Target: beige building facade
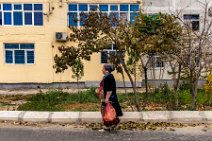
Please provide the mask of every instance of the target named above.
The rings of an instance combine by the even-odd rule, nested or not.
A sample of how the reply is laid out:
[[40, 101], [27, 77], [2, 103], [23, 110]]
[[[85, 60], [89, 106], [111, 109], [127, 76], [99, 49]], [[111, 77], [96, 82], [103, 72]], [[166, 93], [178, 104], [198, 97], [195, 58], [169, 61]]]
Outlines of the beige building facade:
[[[133, 0], [110, 0], [106, 1], [100, 0], [72, 0], [68, 1], [64, 0], [0, 0], [0, 73], [0, 84], [41, 84], [64, 83], [68, 86], [70, 82], [75, 82], [76, 80], [72, 78], [72, 74], [70, 70], [65, 71], [64, 73], [56, 74], [53, 68], [54, 62], [54, 57], [58, 52], [58, 46], [68, 43], [58, 41], [59, 39], [64, 37], [70, 32], [69, 25], [73, 24], [69, 17], [70, 13], [77, 15], [80, 11], [87, 10], [87, 12], [91, 10], [97, 6], [102, 8], [107, 13], [115, 12], [121, 16], [129, 19], [127, 20], [133, 20], [133, 15], [132, 13], [133, 9], [137, 11], [140, 10], [141, 2]], [[85, 61], [84, 64], [85, 73], [81, 80], [84, 86], [97, 86], [99, 81], [102, 79], [102, 65], [103, 65], [101, 53], [92, 54], [91, 61]], [[120, 74], [114, 74], [118, 83], [122, 81]], [[61, 33], [57, 38], [56, 35], [57, 32]], [[76, 26], [81, 26], [78, 22]]]

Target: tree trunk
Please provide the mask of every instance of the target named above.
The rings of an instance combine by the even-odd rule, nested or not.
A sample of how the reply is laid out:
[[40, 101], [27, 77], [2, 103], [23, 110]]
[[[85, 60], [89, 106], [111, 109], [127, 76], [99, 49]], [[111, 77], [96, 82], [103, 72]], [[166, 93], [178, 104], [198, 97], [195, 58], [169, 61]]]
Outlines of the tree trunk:
[[[180, 80], [181, 76], [182, 65], [180, 62], [179, 65], [177, 73], [177, 78], [176, 75], [175, 70], [173, 70], [173, 74], [174, 72], [173, 77], [174, 82], [173, 87], [174, 93], [175, 105], [174, 105], [176, 110], [177, 108], [178, 110], [179, 100], [178, 102], [178, 97], [179, 97], [177, 92], [179, 87]], [[174, 67], [173, 69], [175, 69]]]
[[136, 83], [137, 79], [136, 81], [137, 76], [136, 73], [136, 62], [134, 65], [134, 83], [135, 87], [137, 87]]
[[148, 79], [147, 72], [147, 68], [143, 68], [145, 77], [145, 92], [148, 93]]
[[125, 63], [122, 63], [122, 65], [124, 69], [124, 70], [129, 78], [133, 89], [133, 93], [136, 93], [136, 90], [135, 85], [133, 81], [132, 76], [131, 77], [130, 73], [127, 68]]
[[145, 85], [146, 93], [145, 91], [144, 101], [143, 108], [145, 108], [147, 104], [148, 96], [148, 79], [147, 72], [148, 68], [144, 67], [143, 67], [145, 79]]
[[126, 88], [125, 77], [123, 72], [122, 70], [121, 76], [122, 74], [123, 85], [125, 93], [126, 96], [127, 94], [127, 99], [128, 99], [130, 106], [130, 107], [132, 110], [133, 112], [134, 110], [132, 106], [132, 101], [128, 94], [127, 93]]
[[137, 111], [140, 111], [140, 99], [136, 91], [135, 85], [131, 76], [129, 72], [125, 63], [122, 63], [122, 65], [124, 69], [124, 70], [129, 78], [133, 89], [133, 93], [135, 94], [136, 100], [136, 107]]
[[126, 85], [124, 73], [123, 72], [121, 73], [122, 77], [123, 85], [125, 93], [126, 94], [127, 94]]
[[78, 95], [79, 93], [79, 79], [77, 77], [77, 85]]
[[197, 89], [197, 81], [199, 80], [196, 80], [192, 82], [191, 84], [191, 88], [190, 92], [191, 90], [192, 100], [192, 110], [196, 110], [196, 103]]

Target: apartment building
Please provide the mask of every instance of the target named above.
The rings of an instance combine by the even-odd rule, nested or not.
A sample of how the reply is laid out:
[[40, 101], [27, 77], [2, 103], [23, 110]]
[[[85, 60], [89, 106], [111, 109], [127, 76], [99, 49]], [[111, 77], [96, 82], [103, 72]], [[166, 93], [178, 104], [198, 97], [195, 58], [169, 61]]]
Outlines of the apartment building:
[[[98, 9], [108, 14], [114, 13], [132, 22], [141, 7], [141, 1], [135, 0], [109, 0], [105, 1], [101, 0], [0, 0], [0, 75], [0, 88], [19, 87], [32, 87], [30, 88], [39, 87], [71, 87], [75, 85], [76, 80], [72, 78], [72, 73], [69, 69], [63, 73], [56, 74], [53, 68], [54, 62], [54, 57], [58, 52], [58, 46], [65, 44], [68, 46], [69, 42], [63, 42], [70, 32], [69, 26], [81, 26], [81, 22], [74, 22], [71, 17], [72, 16], [79, 18], [81, 12], [85, 12], [94, 11]], [[107, 62], [107, 56], [104, 52], [94, 54], [89, 62], [85, 61], [84, 65], [85, 72], [84, 77], [80, 80], [82, 86], [97, 86], [102, 77], [102, 64]], [[122, 81], [120, 74], [115, 74], [119, 86], [123, 86], [120, 82]], [[116, 51], [112, 45], [110, 49], [104, 51], [107, 52]]]
[[[207, 1], [203, 0], [157, 0], [159, 1], [153, 0], [143, 0], [142, 3], [142, 11], [150, 15], [152, 15], [156, 14], [160, 12], [163, 13], [167, 13], [177, 15], [186, 23], [186, 22], [191, 23], [191, 26], [192, 30], [197, 32], [201, 30], [203, 28], [203, 24], [204, 10], [204, 3], [208, 1], [209, 3], [209, 8], [212, 4], [212, 1], [208, 0]], [[152, 85], [157, 86], [161, 84], [161, 83], [165, 83], [167, 82], [171, 87], [172, 85], [172, 76], [168, 72], [172, 71], [171, 70], [169, 63], [161, 59], [160, 56], [155, 56], [153, 66], [149, 69], [148, 73], [149, 83]], [[200, 79], [199, 83], [199, 87], [203, 85], [205, 81]]]

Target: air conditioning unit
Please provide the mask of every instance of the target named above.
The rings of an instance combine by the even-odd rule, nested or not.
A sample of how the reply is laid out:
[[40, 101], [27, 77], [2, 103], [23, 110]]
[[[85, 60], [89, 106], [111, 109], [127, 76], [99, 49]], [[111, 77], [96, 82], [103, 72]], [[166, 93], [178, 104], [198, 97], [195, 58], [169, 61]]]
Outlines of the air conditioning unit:
[[67, 33], [65, 32], [56, 32], [55, 35], [57, 41], [66, 41], [67, 39]]

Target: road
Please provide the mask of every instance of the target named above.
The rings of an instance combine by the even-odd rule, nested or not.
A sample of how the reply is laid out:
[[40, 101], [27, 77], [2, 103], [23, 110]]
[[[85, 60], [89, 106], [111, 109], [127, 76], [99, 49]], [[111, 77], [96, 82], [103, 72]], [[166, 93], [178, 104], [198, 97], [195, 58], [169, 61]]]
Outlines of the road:
[[72, 128], [50, 127], [43, 128], [27, 127], [9, 127], [5, 126], [5, 127], [0, 126], [0, 141], [212, 141], [212, 132], [211, 128], [210, 130], [203, 129], [199, 127], [189, 128], [184, 128], [178, 129], [175, 131], [126, 131], [128, 130], [122, 131], [106, 132], [102, 132], [95, 130], [80, 128]]

